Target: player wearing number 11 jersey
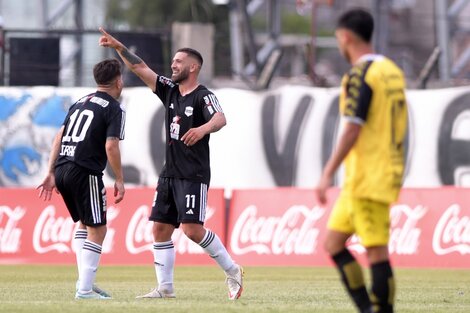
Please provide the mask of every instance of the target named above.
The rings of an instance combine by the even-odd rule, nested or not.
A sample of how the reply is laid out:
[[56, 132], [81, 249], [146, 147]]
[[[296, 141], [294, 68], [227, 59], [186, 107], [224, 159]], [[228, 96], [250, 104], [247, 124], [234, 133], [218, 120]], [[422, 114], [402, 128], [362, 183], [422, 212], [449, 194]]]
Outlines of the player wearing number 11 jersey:
[[[326, 165], [317, 188], [318, 199], [322, 203], [326, 203], [326, 190], [330, 184], [334, 173], [344, 160], [345, 176], [343, 187], [329, 218], [325, 246], [339, 270], [344, 285], [360, 312], [393, 312], [395, 286], [393, 274], [388, 255], [389, 229], [390, 225], [389, 208], [390, 204], [397, 200], [402, 183], [404, 168], [404, 143], [407, 120], [407, 110], [405, 96], [405, 83], [402, 71], [389, 59], [381, 55], [374, 54], [370, 43], [373, 30], [373, 20], [371, 14], [361, 9], [354, 9], [345, 13], [340, 17], [336, 31], [336, 35], [341, 53], [353, 67], [343, 78], [340, 99], [340, 112], [344, 120], [344, 127], [336, 148]], [[367, 251], [367, 255], [371, 270], [372, 284], [370, 294], [366, 289], [361, 269], [353, 256], [346, 247], [346, 242], [355, 233]]]
[[99, 44], [116, 50], [127, 67], [131, 70], [159, 97], [165, 108], [166, 152], [166, 163], [158, 181], [152, 209], [149, 219], [154, 222], [153, 227], [154, 244], [153, 249], [153, 258], [157, 282], [156, 288], [138, 298], [175, 298], [173, 277], [175, 258], [175, 249], [172, 239], [172, 234], [179, 225], [186, 236], [201, 247], [224, 270], [229, 291], [229, 299], [234, 300], [239, 298], [242, 292], [242, 268], [233, 261], [217, 235], [204, 227], [208, 186], [210, 181], [209, 136], [226, 125], [225, 117], [215, 95], [197, 81], [203, 62], [200, 52], [190, 48], [182, 48], [176, 51], [171, 66], [173, 73], [170, 79], [157, 74], [144, 63], [138, 56], [131, 52], [119, 41], [103, 29], [99, 29], [102, 33]]
[[120, 156], [119, 141], [124, 138], [125, 113], [117, 100], [120, 96], [123, 86], [121, 71], [121, 65], [115, 58], [97, 63], [93, 70], [95, 80], [98, 86], [97, 91], [82, 98], [71, 106], [62, 126], [55, 138], [50, 155], [48, 175], [40, 186], [40, 197], [49, 200], [55, 187], [60, 193], [74, 222], [80, 222], [73, 243], [77, 258], [77, 264], [79, 277], [76, 287], [76, 299], [101, 299], [110, 298], [109, 294], [97, 287], [94, 283], [101, 253], [102, 244], [106, 234], [106, 192], [102, 179], [102, 173], [108, 161], [116, 177], [114, 194], [116, 204], [124, 198], [124, 187]]

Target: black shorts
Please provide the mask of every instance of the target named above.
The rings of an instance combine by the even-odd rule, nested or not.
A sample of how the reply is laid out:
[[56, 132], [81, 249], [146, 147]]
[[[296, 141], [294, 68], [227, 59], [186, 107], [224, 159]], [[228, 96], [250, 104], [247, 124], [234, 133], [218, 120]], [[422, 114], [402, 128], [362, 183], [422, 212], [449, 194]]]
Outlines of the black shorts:
[[106, 225], [106, 190], [102, 180], [102, 176], [92, 175], [80, 167], [71, 162], [58, 166], [55, 170], [55, 176], [56, 186], [61, 194], [69, 212], [74, 222], [81, 221], [84, 225], [91, 226], [95, 226]]
[[180, 223], [191, 223], [204, 224], [207, 204], [207, 194], [208, 186], [203, 183], [194, 182], [182, 179], [160, 177], [158, 183], [153, 202], [151, 214], [149, 220], [173, 225], [178, 228]]

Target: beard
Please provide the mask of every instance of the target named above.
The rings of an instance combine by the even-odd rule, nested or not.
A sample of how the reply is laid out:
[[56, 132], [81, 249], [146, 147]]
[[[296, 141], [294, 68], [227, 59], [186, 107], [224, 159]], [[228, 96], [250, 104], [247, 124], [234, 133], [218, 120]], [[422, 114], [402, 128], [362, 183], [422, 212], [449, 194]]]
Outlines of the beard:
[[172, 74], [171, 78], [174, 83], [180, 83], [187, 79], [189, 76], [189, 68], [185, 68], [181, 70], [179, 74]]

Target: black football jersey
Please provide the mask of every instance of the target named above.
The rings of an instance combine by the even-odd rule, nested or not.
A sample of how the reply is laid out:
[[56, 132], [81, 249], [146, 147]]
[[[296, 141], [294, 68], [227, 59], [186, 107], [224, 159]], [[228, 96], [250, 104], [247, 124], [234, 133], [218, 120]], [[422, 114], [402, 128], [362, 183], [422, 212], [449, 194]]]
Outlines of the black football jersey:
[[215, 95], [204, 86], [200, 85], [192, 92], [184, 96], [181, 95], [177, 84], [173, 83], [172, 80], [163, 76], [158, 76], [156, 84], [155, 93], [161, 100], [166, 110], [166, 118], [165, 122], [166, 134], [166, 163], [159, 177], [171, 177], [209, 184], [210, 180], [210, 168], [209, 135], [204, 136], [202, 139], [192, 146], [186, 146], [180, 139], [189, 129], [198, 127], [208, 122], [216, 112], [223, 112]]
[[107, 137], [113, 137], [124, 140], [125, 112], [121, 107], [120, 103], [107, 93], [98, 91], [81, 98], [81, 99], [71, 106], [63, 124], [65, 126], [61, 141], [61, 145], [58, 158], [56, 164], [58, 166], [67, 162], [73, 162], [95, 174], [101, 174], [106, 167], [107, 159], [105, 145]]

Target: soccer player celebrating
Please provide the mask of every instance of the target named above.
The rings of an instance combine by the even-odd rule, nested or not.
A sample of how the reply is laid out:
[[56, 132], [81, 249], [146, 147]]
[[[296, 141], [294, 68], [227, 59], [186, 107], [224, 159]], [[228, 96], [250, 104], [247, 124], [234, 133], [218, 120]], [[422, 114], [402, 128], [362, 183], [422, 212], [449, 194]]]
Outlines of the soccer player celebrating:
[[75, 299], [105, 299], [110, 298], [109, 294], [93, 284], [95, 279], [103, 243], [106, 233], [106, 191], [102, 179], [103, 171], [108, 161], [116, 177], [114, 187], [115, 204], [123, 199], [125, 191], [124, 187], [119, 144], [124, 137], [125, 113], [117, 100], [120, 96], [123, 86], [121, 71], [121, 63], [115, 59], [108, 59], [95, 65], [93, 71], [94, 77], [98, 87], [96, 92], [83, 97], [71, 106], [62, 126], [54, 140], [49, 161], [49, 173], [39, 187], [40, 191], [39, 197], [49, 201], [55, 187], [61, 195], [74, 222], [80, 222], [74, 238], [74, 246], [76, 253], [79, 277]]
[[233, 261], [217, 235], [203, 226], [206, 212], [208, 186], [210, 181], [209, 140], [210, 133], [217, 132], [227, 123], [221, 107], [215, 95], [197, 81], [203, 62], [200, 52], [190, 48], [179, 49], [174, 56], [171, 64], [172, 74], [171, 79], [158, 75], [152, 70], [137, 56], [104, 30], [100, 28], [102, 35], [99, 41], [100, 45], [115, 49], [129, 69], [133, 71], [161, 100], [166, 110], [166, 163], [160, 175], [151, 214], [149, 219], [154, 222], [153, 228], [154, 242], [153, 250], [155, 269], [158, 286], [149, 293], [137, 298], [175, 298], [173, 279], [175, 250], [171, 237], [175, 229], [180, 226], [187, 237], [202, 247], [204, 251], [212, 257], [225, 272], [230, 300], [238, 299], [242, 292], [243, 269]]
[[[340, 112], [344, 120], [344, 127], [336, 148], [325, 167], [317, 188], [317, 197], [321, 203], [327, 203], [326, 191], [331, 184], [334, 174], [344, 159], [345, 167], [345, 180], [339, 197], [330, 215], [325, 247], [339, 270], [343, 283], [360, 312], [393, 312], [395, 285], [388, 253], [389, 229], [390, 224], [389, 211], [390, 204], [397, 200], [403, 177], [404, 161], [404, 140], [406, 131], [407, 113], [404, 88], [405, 84], [403, 73], [392, 61], [381, 55], [374, 54], [371, 44], [373, 29], [373, 18], [369, 13], [361, 9], [353, 9], [343, 14], [339, 19], [335, 33], [341, 53], [352, 66], [351, 70], [343, 77], [340, 99]], [[346, 247], [346, 242], [353, 234], [357, 235], [366, 249], [371, 271], [372, 283], [370, 294], [366, 290], [361, 267]]]

